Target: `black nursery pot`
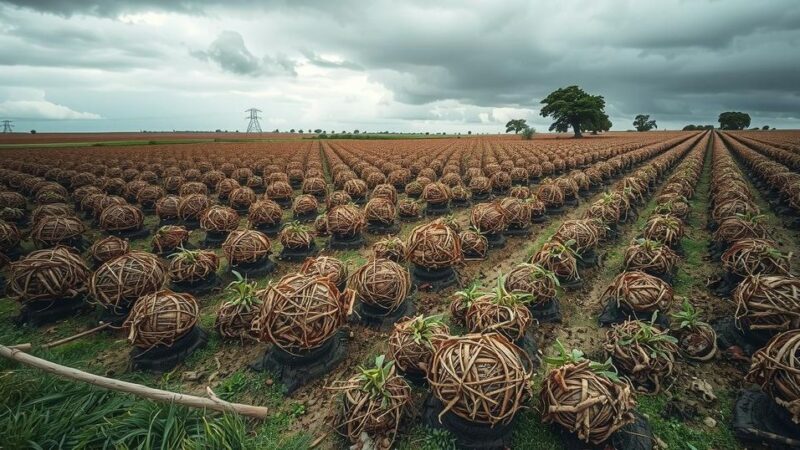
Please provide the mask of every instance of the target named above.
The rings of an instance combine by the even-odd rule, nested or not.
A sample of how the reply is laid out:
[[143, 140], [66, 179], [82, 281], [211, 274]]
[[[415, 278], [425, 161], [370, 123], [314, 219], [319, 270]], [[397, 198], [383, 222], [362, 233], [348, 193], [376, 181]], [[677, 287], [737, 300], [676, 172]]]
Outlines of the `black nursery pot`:
[[358, 317], [358, 321], [367, 326], [382, 331], [390, 331], [393, 327], [395, 323], [404, 317], [409, 317], [413, 316], [416, 310], [413, 300], [416, 290], [415, 288], [403, 301], [397, 309], [391, 310], [375, 305], [371, 305], [364, 303], [359, 297], [355, 305], [355, 309]]
[[37, 326], [53, 323], [57, 321], [77, 315], [82, 311], [91, 307], [86, 303], [84, 295], [76, 298], [52, 300], [48, 299], [25, 302], [22, 306], [20, 312], [13, 320], [16, 325], [20, 326], [24, 325]]
[[272, 272], [276, 268], [276, 264], [269, 256], [265, 256], [262, 260], [250, 263], [242, 263], [229, 266], [229, 271], [231, 272], [235, 270], [245, 277], [252, 279], [262, 277]]
[[377, 221], [368, 221], [366, 228], [367, 232], [374, 234], [383, 235], [392, 235], [397, 234], [400, 230], [400, 225], [395, 222], [388, 224], [383, 222]]
[[515, 417], [509, 424], [498, 424], [493, 426], [467, 420], [451, 412], [445, 413], [439, 420], [439, 416], [444, 407], [443, 403], [430, 393], [424, 402], [422, 415], [425, 425], [435, 429], [443, 429], [449, 431], [455, 438], [458, 448], [473, 450], [499, 450], [512, 447], [512, 432], [514, 425], [517, 421]]
[[296, 248], [296, 249], [284, 247], [281, 252], [278, 258], [283, 261], [293, 261], [291, 262], [302, 261], [306, 259], [306, 258], [317, 254], [318, 252], [318, 248], [313, 240], [310, 246], [303, 248]]
[[329, 240], [329, 248], [336, 250], [340, 250], [357, 249], [362, 247], [365, 245], [365, 241], [361, 233], [354, 234], [356, 235], [347, 236], [332, 234]]
[[306, 351], [300, 351], [295, 354], [291, 354], [273, 345], [256, 361], [250, 364], [251, 369], [258, 371], [267, 371], [274, 375], [285, 388], [288, 395], [297, 389], [313, 380], [329, 374], [345, 357], [347, 353], [347, 333], [340, 330], [319, 347]]
[[437, 269], [429, 269], [412, 263], [411, 272], [411, 276], [412, 282], [417, 289], [438, 292], [448, 287], [458, 283], [457, 273], [453, 267], [445, 267]]
[[282, 223], [279, 222], [275, 224], [262, 224], [254, 226], [253, 229], [257, 231], [261, 232], [269, 236], [269, 237], [273, 237], [277, 236], [280, 232], [282, 228]]
[[176, 292], [182, 292], [191, 294], [194, 296], [201, 296], [206, 295], [221, 285], [221, 280], [215, 273], [211, 273], [207, 278], [191, 282], [174, 282], [170, 283], [170, 289]]
[[426, 216], [439, 216], [446, 215], [452, 213], [449, 202], [443, 203], [435, 204], [428, 202], [424, 212]]
[[495, 233], [488, 233], [484, 235], [487, 240], [489, 249], [500, 249], [505, 247], [506, 241], [505, 236], [503, 232], [499, 232]]
[[158, 345], [148, 349], [134, 347], [130, 353], [130, 363], [132, 370], [138, 370], [161, 373], [170, 371], [192, 354], [197, 349], [206, 345], [208, 339], [207, 333], [198, 326], [194, 326], [191, 330], [177, 340], [170, 346]]
[[202, 243], [204, 248], [219, 248], [229, 235], [229, 231], [207, 231], [204, 239]]

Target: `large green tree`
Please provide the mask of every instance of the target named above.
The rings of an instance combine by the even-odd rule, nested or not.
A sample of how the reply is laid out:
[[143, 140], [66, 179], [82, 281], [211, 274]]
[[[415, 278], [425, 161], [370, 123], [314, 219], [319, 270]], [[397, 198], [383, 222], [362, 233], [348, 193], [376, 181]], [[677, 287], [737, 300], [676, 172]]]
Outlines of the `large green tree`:
[[528, 127], [525, 119], [513, 119], [508, 121], [506, 125], [506, 134], [512, 131], [516, 134]]
[[741, 112], [724, 112], [719, 115], [718, 121], [722, 130], [741, 130], [750, 126], [751, 119], [749, 114]]
[[582, 137], [581, 130], [601, 131], [605, 128], [610, 128], [610, 122], [604, 111], [605, 103], [603, 96], [588, 94], [579, 87], [574, 85], [554, 91], [540, 102], [545, 105], [539, 112], [544, 117], [552, 116], [555, 121], [549, 127], [549, 131], [565, 132], [571, 127], [576, 138]]
[[649, 115], [638, 114], [635, 118], [633, 122], [633, 126], [640, 132], [644, 132], [649, 131], [657, 127], [655, 120], [651, 120]]

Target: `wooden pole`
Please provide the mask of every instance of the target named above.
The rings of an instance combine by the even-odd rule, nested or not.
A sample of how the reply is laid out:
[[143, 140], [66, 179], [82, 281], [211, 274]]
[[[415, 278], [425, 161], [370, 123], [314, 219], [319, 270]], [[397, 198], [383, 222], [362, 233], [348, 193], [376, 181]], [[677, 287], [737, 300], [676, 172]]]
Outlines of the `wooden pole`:
[[72, 380], [84, 382], [106, 389], [127, 393], [159, 402], [174, 403], [196, 408], [202, 408], [222, 412], [234, 412], [241, 415], [264, 420], [268, 413], [268, 408], [251, 405], [227, 402], [217, 397], [209, 387], [206, 388], [207, 398], [157, 389], [137, 384], [96, 375], [73, 368], [61, 365], [30, 355], [20, 350], [0, 345], [0, 356], [43, 370], [54, 375]]

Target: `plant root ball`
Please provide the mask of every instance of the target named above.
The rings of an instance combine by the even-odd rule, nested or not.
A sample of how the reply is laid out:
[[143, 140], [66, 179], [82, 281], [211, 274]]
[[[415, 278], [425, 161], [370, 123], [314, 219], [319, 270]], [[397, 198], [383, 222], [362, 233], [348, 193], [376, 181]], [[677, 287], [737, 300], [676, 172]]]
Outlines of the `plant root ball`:
[[103, 210], [99, 217], [99, 224], [101, 228], [108, 232], [119, 231], [133, 231], [141, 229], [144, 223], [144, 216], [142, 212], [138, 207], [127, 204], [122, 205], [113, 205], [109, 206]]
[[340, 260], [334, 257], [324, 256], [319, 256], [315, 258], [307, 258], [301, 268], [300, 273], [312, 276], [326, 277], [331, 279], [336, 286], [342, 286], [347, 283], [348, 275], [348, 270], [346, 265]]
[[412, 263], [428, 269], [437, 269], [454, 266], [461, 263], [463, 259], [460, 240], [456, 232], [441, 219], [438, 219], [429, 223], [417, 226], [411, 232], [407, 240], [407, 260]]
[[222, 249], [230, 265], [234, 266], [245, 263], [254, 263], [265, 260], [271, 253], [271, 243], [268, 237], [263, 233], [253, 230], [233, 230], [222, 244]]
[[389, 354], [400, 370], [406, 373], [419, 374], [423, 375], [427, 373], [434, 352], [437, 345], [451, 335], [448, 326], [440, 321], [431, 321], [421, 315], [413, 318], [407, 318], [399, 322], [395, 323], [393, 331], [389, 338]]
[[499, 202], [493, 202], [489, 203], [481, 203], [474, 206], [471, 211], [470, 218], [470, 225], [482, 233], [495, 234], [504, 232], [507, 227], [507, 214]]
[[459, 233], [459, 237], [460, 243], [465, 260], [484, 260], [488, 251], [488, 242], [487, 238], [477, 231], [471, 230], [466, 230]]
[[107, 309], [126, 308], [135, 302], [138, 298], [155, 292], [161, 289], [167, 278], [167, 271], [163, 262], [153, 254], [139, 251], [133, 251], [113, 259], [100, 266], [92, 275], [90, 282], [90, 294], [101, 306]]
[[34, 224], [30, 232], [31, 239], [38, 248], [42, 248], [53, 247], [80, 237], [86, 230], [86, 226], [78, 217], [72, 216], [59, 217], [55, 216], [46, 216]]
[[554, 273], [537, 264], [521, 263], [513, 268], [508, 274], [504, 283], [505, 288], [510, 292], [528, 294], [534, 297], [531, 302], [531, 305], [543, 304], [555, 298], [557, 294], [558, 281], [555, 277]]
[[685, 232], [685, 228], [683, 222], [677, 217], [669, 214], [663, 215], [655, 214], [647, 222], [643, 231], [643, 236], [647, 239], [659, 242], [664, 245], [675, 247], [679, 243]]
[[557, 423], [570, 432], [575, 433], [582, 441], [598, 445], [607, 441], [613, 433], [634, 420], [633, 411], [636, 405], [635, 397], [629, 384], [623, 381], [615, 381], [595, 373], [590, 368], [591, 361], [585, 360], [575, 364], [569, 363], [549, 371], [545, 377], [539, 396], [542, 407], [542, 422], [547, 423]]
[[411, 291], [411, 282], [408, 270], [396, 263], [387, 259], [373, 259], [361, 267], [351, 276], [350, 285], [355, 291], [361, 301], [365, 304], [381, 308], [390, 312], [399, 308]]
[[250, 227], [267, 226], [273, 226], [281, 223], [283, 214], [282, 208], [274, 200], [259, 200], [252, 204], [249, 209], [248, 216], [248, 222]]
[[530, 383], [532, 363], [527, 355], [505, 337], [496, 333], [469, 335], [448, 338], [438, 345], [431, 360], [431, 366], [427, 376], [433, 395], [445, 405], [438, 418], [450, 411], [463, 419], [477, 423], [492, 425], [510, 423], [514, 416], [525, 404], [531, 395]]
[[352, 292], [341, 293], [330, 278], [300, 274], [292, 274], [269, 286], [261, 295], [262, 305], [253, 327], [259, 340], [273, 344], [284, 351], [293, 354], [313, 349], [319, 347], [335, 334], [344, 323], [352, 304]]
[[154, 235], [151, 242], [152, 247], [154, 251], [160, 254], [170, 252], [178, 248], [187, 242], [190, 234], [189, 230], [182, 226], [172, 225], [166, 225], [159, 228]]
[[81, 257], [71, 248], [60, 246], [50, 249], [33, 251], [21, 260], [11, 263], [7, 270], [7, 280], [6, 293], [10, 298], [24, 303], [30, 301], [71, 299], [79, 296], [86, 292], [90, 271]]
[[139, 348], [148, 349], [157, 346], [172, 346], [174, 342], [190, 331], [196, 325], [199, 314], [199, 305], [192, 295], [184, 293], [176, 293], [169, 290], [161, 290], [141, 297], [137, 300], [123, 326], [128, 335], [128, 341], [133, 345]]
[[97, 240], [89, 249], [89, 254], [95, 262], [101, 264], [119, 256], [126, 254], [130, 251], [129, 241], [115, 236], [110, 236]]
[[747, 382], [759, 384], [764, 392], [768, 394], [777, 404], [783, 407], [790, 413], [792, 420], [795, 424], [800, 424], [800, 330], [794, 329], [776, 335], [762, 348], [753, 355], [750, 369], [745, 379]]
[[641, 316], [649, 316], [656, 311], [667, 312], [674, 299], [674, 293], [672, 287], [661, 279], [640, 271], [625, 271], [616, 276], [609, 287], [604, 292], [604, 298], [610, 298], [615, 300], [617, 304]]
[[373, 243], [373, 256], [377, 259], [387, 259], [397, 263], [401, 263], [405, 262], [406, 246], [404, 242], [398, 237], [388, 237]]
[[180, 199], [178, 209], [178, 214], [181, 220], [186, 221], [193, 221], [200, 220], [201, 216], [206, 209], [208, 209], [211, 204], [210, 198], [203, 194], [192, 194], [181, 198]]
[[239, 224], [239, 214], [233, 209], [227, 206], [213, 205], [202, 213], [200, 219], [200, 225], [203, 230], [215, 232], [229, 232], [235, 230]]
[[742, 239], [736, 241], [725, 251], [721, 257], [723, 268], [729, 272], [744, 277], [761, 274], [768, 275], [790, 275], [790, 261], [788, 256], [783, 254], [779, 251], [775, 242], [765, 239]]
[[662, 380], [668, 379], [673, 372], [675, 360], [678, 349], [675, 339], [669, 336], [667, 331], [645, 322], [636, 320], [630, 320], [613, 326], [607, 333], [603, 345], [606, 355], [611, 358], [614, 365], [634, 382], [639, 390], [655, 394], [660, 392]]
[[789, 276], [778, 276], [755, 275], [747, 277], [736, 287], [732, 294], [732, 299], [737, 305], [735, 316], [737, 322], [750, 330], [775, 333], [800, 328], [800, 278]]
[[366, 220], [362, 211], [357, 206], [350, 204], [332, 207], [327, 213], [327, 217], [328, 231], [333, 235], [339, 237], [350, 237], [355, 236], [362, 232], [366, 224]]
[[473, 333], [498, 332], [512, 340], [517, 341], [524, 336], [533, 319], [531, 312], [525, 305], [507, 305], [497, 300], [493, 294], [478, 297], [469, 307], [466, 312], [465, 320], [467, 328]]
[[391, 225], [395, 222], [395, 218], [397, 213], [394, 203], [390, 200], [385, 198], [377, 197], [368, 201], [364, 208], [365, 219], [369, 222], [378, 224]]
[[631, 270], [642, 271], [653, 275], [672, 274], [679, 259], [678, 255], [669, 247], [658, 242], [646, 239], [637, 239], [626, 248], [623, 259], [626, 270]]
[[208, 250], [187, 250], [175, 254], [171, 257], [169, 267], [169, 277], [171, 281], [178, 283], [191, 283], [207, 279], [219, 269], [219, 258], [215, 252]]
[[0, 253], [6, 253], [16, 248], [20, 243], [21, 239], [21, 235], [17, 227], [12, 223], [0, 220]]

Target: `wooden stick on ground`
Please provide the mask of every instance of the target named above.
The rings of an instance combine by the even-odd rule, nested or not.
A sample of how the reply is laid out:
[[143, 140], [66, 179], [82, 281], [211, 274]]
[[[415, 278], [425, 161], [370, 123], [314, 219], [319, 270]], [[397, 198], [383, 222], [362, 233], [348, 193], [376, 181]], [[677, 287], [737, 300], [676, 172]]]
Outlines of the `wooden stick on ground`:
[[[74, 335], [58, 340], [47, 343], [41, 346], [41, 348], [47, 349], [68, 343], [82, 337], [102, 330], [111, 326], [110, 323], [101, 322], [100, 325], [94, 328], [80, 332]], [[29, 352], [33, 347], [31, 343], [25, 343], [7, 347], [9, 348]]]
[[207, 387], [207, 393], [211, 398], [200, 397], [152, 388], [137, 384], [100, 376], [69, 367], [61, 365], [30, 355], [20, 350], [0, 345], [0, 356], [16, 361], [29, 366], [38, 368], [55, 375], [72, 380], [84, 382], [106, 389], [127, 393], [159, 402], [173, 403], [196, 408], [202, 408], [222, 412], [234, 412], [241, 415], [264, 420], [268, 413], [268, 408], [251, 405], [227, 402], [216, 396], [211, 389]]

